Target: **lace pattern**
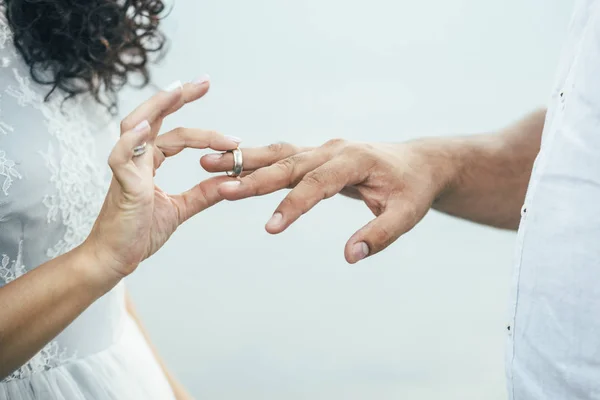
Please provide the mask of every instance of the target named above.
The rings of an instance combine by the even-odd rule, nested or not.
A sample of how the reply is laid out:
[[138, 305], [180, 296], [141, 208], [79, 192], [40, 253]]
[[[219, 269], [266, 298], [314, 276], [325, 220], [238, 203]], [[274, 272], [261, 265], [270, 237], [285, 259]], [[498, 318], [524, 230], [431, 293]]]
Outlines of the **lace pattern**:
[[43, 202], [48, 209], [47, 222], [57, 221], [59, 214], [66, 229], [64, 236], [52, 247], [47, 250], [47, 257], [53, 258], [71, 250], [83, 242], [89, 233], [100, 210], [106, 189], [105, 173], [97, 166], [94, 139], [80, 100], [76, 99], [70, 100], [76, 104], [69, 104], [69, 112], [62, 107], [62, 99], [58, 98], [45, 103], [43, 97], [32, 89], [29, 78], [20, 76], [18, 69], [13, 69], [19, 88], [10, 87], [6, 90], [23, 106], [31, 106], [41, 111], [44, 116], [49, 134], [55, 138], [59, 148], [55, 149], [51, 141], [46, 151], [41, 153], [45, 161], [46, 166], [51, 173], [51, 180], [56, 186], [57, 195], [45, 195]]
[[2, 191], [6, 197], [15, 178], [16, 179], [21, 179], [22, 177], [19, 173], [15, 167], [14, 161], [6, 158], [6, 153], [0, 149], [0, 174], [4, 179], [2, 185]]
[[5, 382], [18, 379], [24, 379], [31, 376], [33, 374], [52, 369], [75, 359], [76, 355], [68, 355], [66, 349], [61, 349], [56, 341], [51, 341], [29, 361], [2, 381]]
[[[63, 104], [61, 96], [55, 96], [49, 101], [44, 101], [44, 94], [30, 81], [25, 68], [19, 68], [9, 28], [0, 14], [0, 68], [10, 71], [15, 83], [7, 85], [0, 95], [0, 101], [9, 99], [29, 111], [22, 114], [27, 116], [32, 108], [43, 116], [44, 127], [49, 135], [49, 142], [38, 153], [49, 173], [50, 184], [48, 192], [40, 196], [40, 205], [46, 209], [45, 222], [49, 225], [48, 232], [44, 231], [45, 235], [53, 231], [55, 224], [62, 234], [55, 236], [55, 241], [46, 251], [45, 257], [51, 259], [71, 250], [83, 242], [88, 235], [102, 205], [108, 182], [106, 170], [98, 165], [92, 127], [83, 106], [83, 100], [75, 99]], [[5, 382], [17, 379], [23, 379], [73, 360], [77, 355], [76, 351], [70, 351], [54, 339], [24, 365], [3, 380]], [[21, 239], [16, 257], [0, 253], [0, 286], [16, 279], [28, 271], [23, 262], [24, 243]], [[9, 196], [16, 180], [26, 179], [15, 162], [6, 151], [0, 149], [0, 195]], [[0, 108], [0, 137], [16, 134], [13, 126], [3, 121], [5, 117]]]
[[5, 283], [9, 283], [14, 280], [23, 275], [26, 271], [22, 261], [23, 251], [23, 243], [22, 239], [19, 243], [19, 246], [17, 258], [11, 261], [10, 257], [6, 254], [2, 254], [2, 258], [0, 262], [0, 280], [4, 281]]

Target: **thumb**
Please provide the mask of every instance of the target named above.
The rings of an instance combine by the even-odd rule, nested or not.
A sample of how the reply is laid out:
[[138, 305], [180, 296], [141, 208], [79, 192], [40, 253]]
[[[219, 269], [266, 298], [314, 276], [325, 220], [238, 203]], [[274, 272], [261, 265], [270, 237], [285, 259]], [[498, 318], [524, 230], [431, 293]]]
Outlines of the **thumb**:
[[218, 203], [223, 199], [220, 195], [218, 191], [219, 186], [223, 183], [231, 180], [231, 178], [224, 176], [217, 176], [201, 182], [187, 191], [180, 194], [171, 196], [171, 200], [175, 203], [179, 212], [179, 219], [178, 223], [181, 224], [202, 211]]
[[345, 248], [345, 258], [351, 264], [356, 263], [383, 250], [399, 238], [403, 234], [412, 229], [423, 216], [416, 212], [414, 206], [403, 201], [396, 205], [390, 204], [383, 213], [356, 232], [348, 241]]

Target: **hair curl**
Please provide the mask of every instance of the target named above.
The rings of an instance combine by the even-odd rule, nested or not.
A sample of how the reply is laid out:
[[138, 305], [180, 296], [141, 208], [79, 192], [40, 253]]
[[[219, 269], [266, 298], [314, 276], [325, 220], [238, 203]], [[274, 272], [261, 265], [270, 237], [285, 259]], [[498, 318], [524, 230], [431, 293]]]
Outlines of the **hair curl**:
[[148, 84], [150, 77], [148, 69], [150, 53], [161, 54], [166, 42], [164, 35], [158, 29], [161, 13], [166, 9], [162, 0], [3, 0], [7, 21], [13, 33], [15, 46], [29, 67], [32, 79], [37, 83], [51, 86], [46, 101], [58, 89], [65, 93], [65, 100], [83, 93], [91, 93], [96, 100], [104, 105], [112, 112], [116, 111], [118, 91], [129, 82], [133, 74], [141, 77], [140, 86]]

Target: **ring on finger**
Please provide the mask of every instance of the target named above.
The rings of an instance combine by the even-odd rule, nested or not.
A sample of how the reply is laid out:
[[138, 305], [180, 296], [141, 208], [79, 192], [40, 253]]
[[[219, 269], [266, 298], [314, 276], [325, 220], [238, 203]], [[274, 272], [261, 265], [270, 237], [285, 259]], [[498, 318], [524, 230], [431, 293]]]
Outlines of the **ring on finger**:
[[243, 171], [243, 158], [242, 151], [239, 149], [235, 149], [233, 150], [227, 151], [228, 153], [232, 153], [234, 161], [232, 170], [226, 172], [227, 176], [232, 177], [237, 177], [241, 175]]
[[146, 152], [147, 148], [147, 144], [145, 141], [144, 143], [140, 145], [133, 148], [133, 157], [137, 157], [142, 155]]

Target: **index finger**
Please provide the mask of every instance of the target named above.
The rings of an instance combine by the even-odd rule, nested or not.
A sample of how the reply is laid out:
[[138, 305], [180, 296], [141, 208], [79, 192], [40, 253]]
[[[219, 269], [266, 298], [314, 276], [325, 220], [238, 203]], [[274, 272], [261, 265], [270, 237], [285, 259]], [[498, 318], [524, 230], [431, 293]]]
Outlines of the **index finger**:
[[125, 132], [134, 128], [140, 121], [147, 120], [151, 125], [157, 121], [161, 120], [170, 114], [178, 110], [186, 104], [194, 101], [200, 98], [206, 94], [210, 87], [208, 77], [206, 76], [184, 85], [179, 81], [174, 82], [165, 89], [157, 93], [148, 100], [140, 105], [126, 117], [121, 121], [121, 132]]
[[[254, 148], [241, 148], [244, 162], [244, 171], [252, 171], [260, 168], [269, 166], [277, 162], [297, 154], [311, 150], [314, 148], [297, 146], [287, 143], [277, 143], [266, 146]], [[230, 153], [222, 153], [220, 154], [210, 154], [203, 156], [200, 160], [201, 166], [208, 172], [214, 173], [219, 172], [223, 172], [231, 170], [233, 165], [233, 155]]]
[[232, 201], [254, 196], [260, 196], [272, 193], [281, 189], [294, 186], [308, 173], [312, 171], [328, 161], [331, 157], [328, 151], [322, 148], [316, 150], [297, 154], [266, 167], [258, 169], [249, 175], [236, 180], [229, 181], [221, 185], [219, 189], [220, 194], [226, 199]]
[[155, 143], [166, 157], [174, 156], [186, 148], [204, 149], [208, 148], [221, 151], [228, 151], [236, 149], [241, 141], [241, 139], [231, 136], [226, 136], [215, 131], [180, 127], [158, 136]]

